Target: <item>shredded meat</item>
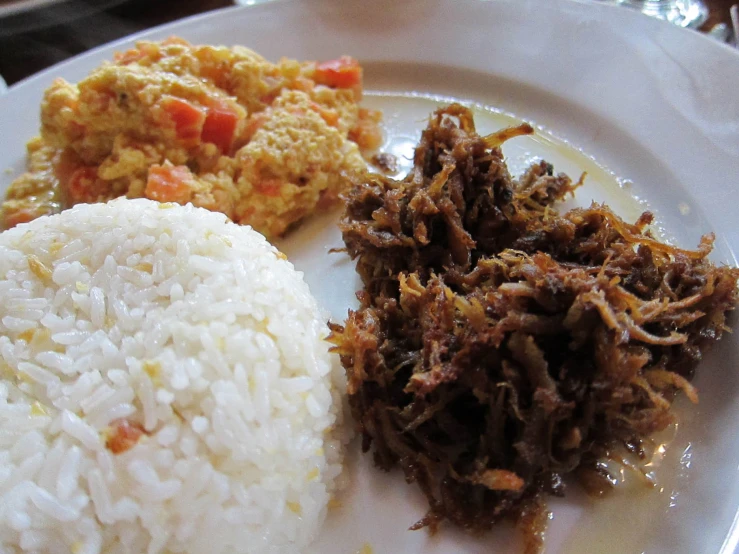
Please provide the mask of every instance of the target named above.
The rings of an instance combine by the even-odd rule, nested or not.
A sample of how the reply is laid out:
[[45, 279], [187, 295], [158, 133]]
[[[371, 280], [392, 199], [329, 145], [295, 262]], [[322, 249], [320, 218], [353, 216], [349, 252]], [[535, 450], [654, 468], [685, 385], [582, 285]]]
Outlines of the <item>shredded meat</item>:
[[375, 155], [372, 159], [372, 164], [386, 174], [394, 174], [398, 172], [399, 168], [399, 160], [395, 155], [383, 152]]
[[544, 162], [533, 165], [518, 181], [511, 178], [498, 145], [508, 137], [532, 131], [527, 125], [483, 138], [476, 133], [471, 113], [457, 104], [435, 112], [416, 149], [413, 170], [402, 182], [373, 174], [346, 193], [346, 211], [340, 225], [348, 252], [354, 258], [365, 289], [358, 294], [362, 306], [342, 325], [332, 325], [332, 341], [347, 371], [350, 407], [363, 435], [363, 451], [374, 447], [375, 464], [384, 469], [401, 466], [409, 482], [416, 482], [429, 501], [429, 513], [412, 528], [434, 527], [444, 519], [471, 530], [486, 530], [502, 518], [514, 518], [525, 531], [527, 552], [540, 551], [546, 517], [545, 494], [564, 494], [563, 476], [572, 473], [589, 489], [598, 489], [613, 480], [598, 460], [616, 444], [633, 445], [672, 422], [671, 402], [679, 390], [695, 402], [698, 394], [689, 382], [705, 348], [727, 331], [726, 314], [736, 304], [739, 269], [715, 266], [707, 259], [714, 237], [706, 235], [696, 251], [683, 250], [656, 240], [647, 229], [653, 217], [647, 212], [634, 224], [625, 223], [606, 206], [597, 204], [560, 215], [553, 205], [579, 186]]

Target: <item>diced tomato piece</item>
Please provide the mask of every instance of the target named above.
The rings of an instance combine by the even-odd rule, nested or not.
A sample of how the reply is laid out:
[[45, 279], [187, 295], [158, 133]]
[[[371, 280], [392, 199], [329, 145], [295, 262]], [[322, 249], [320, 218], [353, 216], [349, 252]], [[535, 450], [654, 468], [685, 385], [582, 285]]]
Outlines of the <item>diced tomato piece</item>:
[[357, 60], [348, 56], [342, 56], [341, 58], [320, 63], [316, 67], [314, 75], [314, 79], [317, 83], [336, 88], [355, 88], [362, 84], [362, 69]]
[[187, 203], [191, 198], [192, 194], [192, 190], [188, 183], [194, 177], [186, 166], [161, 165], [153, 165], [149, 169], [146, 187], [144, 194], [149, 199], [161, 202], [173, 202], [181, 204]]
[[101, 192], [96, 184], [97, 178], [97, 167], [83, 166], [72, 172], [64, 188], [67, 203], [71, 205], [82, 203], [93, 203], [97, 201]]
[[188, 146], [194, 146], [200, 143], [201, 132], [206, 119], [206, 115], [204, 110], [185, 100], [175, 97], [168, 96], [163, 99], [160, 104], [169, 117], [174, 123], [177, 137]]
[[239, 119], [238, 114], [222, 102], [221, 104], [209, 108], [203, 125], [201, 137], [202, 141], [215, 144], [222, 152], [228, 152], [233, 141]]
[[269, 179], [265, 179], [255, 182], [255, 189], [260, 193], [266, 196], [273, 197], [279, 196], [282, 184], [281, 180], [274, 178]]
[[121, 454], [129, 450], [135, 446], [143, 435], [147, 434], [143, 426], [137, 422], [132, 422], [125, 419], [120, 419], [111, 423], [109, 434], [105, 444], [106, 448], [116, 455]]

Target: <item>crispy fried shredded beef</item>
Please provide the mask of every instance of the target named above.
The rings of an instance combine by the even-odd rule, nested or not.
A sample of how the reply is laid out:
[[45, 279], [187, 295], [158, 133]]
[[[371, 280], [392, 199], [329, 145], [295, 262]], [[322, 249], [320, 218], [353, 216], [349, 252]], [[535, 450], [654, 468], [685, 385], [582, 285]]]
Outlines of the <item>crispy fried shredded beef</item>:
[[714, 237], [705, 236], [696, 251], [685, 251], [656, 240], [647, 229], [653, 217], [645, 212], [634, 225], [626, 223], [603, 204], [559, 214], [553, 205], [579, 186], [544, 162], [535, 164], [518, 180], [511, 179], [499, 147], [506, 138], [534, 132], [527, 124], [485, 137], [476, 134], [471, 111], [457, 104], [436, 111], [416, 150], [413, 170], [402, 182], [374, 174], [346, 193], [346, 211], [340, 225], [348, 252], [355, 260], [365, 288], [358, 293], [361, 308], [351, 312], [344, 326], [333, 324], [331, 340], [347, 371], [350, 407], [363, 435], [363, 451], [373, 446], [376, 464], [386, 470], [400, 465], [408, 481], [417, 483], [431, 505], [428, 514], [411, 528], [436, 527], [443, 519], [477, 532], [504, 518], [515, 519], [525, 532], [527, 553], [540, 551], [546, 518], [545, 495], [563, 495], [563, 477], [571, 473], [594, 492], [612, 481], [600, 460], [614, 444], [635, 444], [673, 422], [672, 401], [680, 390], [695, 403], [698, 394], [689, 382], [705, 348], [728, 330], [725, 315], [736, 304], [739, 269], [715, 266], [707, 259]]

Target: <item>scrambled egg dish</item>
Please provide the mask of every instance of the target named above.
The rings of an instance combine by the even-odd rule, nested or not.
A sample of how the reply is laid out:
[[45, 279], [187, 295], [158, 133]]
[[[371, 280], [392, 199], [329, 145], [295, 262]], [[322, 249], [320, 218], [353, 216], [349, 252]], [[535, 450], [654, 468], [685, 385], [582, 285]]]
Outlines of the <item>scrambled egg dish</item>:
[[117, 54], [114, 61], [101, 66], [76, 85], [58, 78], [45, 93], [41, 108], [41, 135], [28, 143], [28, 171], [13, 182], [0, 211], [0, 225], [9, 228], [75, 204], [106, 201], [119, 196], [144, 197], [163, 202], [190, 203], [227, 214], [233, 221], [250, 225], [270, 238], [280, 235], [305, 216], [334, 202], [351, 174], [367, 168], [360, 152], [380, 146], [379, 113], [357, 107], [362, 93], [362, 69], [356, 60], [346, 57], [321, 63], [282, 59], [275, 65], [249, 49], [192, 45], [176, 37], [161, 42], [139, 42], [134, 49]]

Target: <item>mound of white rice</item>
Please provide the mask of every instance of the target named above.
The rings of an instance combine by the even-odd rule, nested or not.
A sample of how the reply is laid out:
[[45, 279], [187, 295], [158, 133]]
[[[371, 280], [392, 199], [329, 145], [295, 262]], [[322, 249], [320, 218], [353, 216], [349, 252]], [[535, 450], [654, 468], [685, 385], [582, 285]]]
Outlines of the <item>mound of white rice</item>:
[[327, 351], [325, 321], [301, 274], [255, 231], [229, 223], [223, 215], [193, 208], [158, 204], [145, 200], [118, 200], [107, 204], [83, 205], [0, 234], [0, 550], [60, 553], [143, 552], [296, 552], [313, 539], [322, 521], [341, 463], [340, 446], [331, 430], [338, 422], [340, 383]]

